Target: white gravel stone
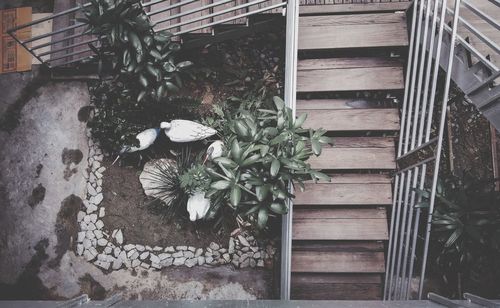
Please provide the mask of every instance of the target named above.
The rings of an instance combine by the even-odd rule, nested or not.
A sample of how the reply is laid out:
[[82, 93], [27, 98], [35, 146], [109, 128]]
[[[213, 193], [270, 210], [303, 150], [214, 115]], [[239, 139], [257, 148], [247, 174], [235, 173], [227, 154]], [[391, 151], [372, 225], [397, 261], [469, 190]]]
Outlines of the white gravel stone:
[[91, 222], [91, 218], [90, 215], [86, 215], [86, 217], [85, 215], [83, 221], [88, 224], [89, 223]]
[[80, 231], [82, 232], [78, 232], [77, 237], [77, 241], [78, 243], [82, 243], [86, 236], [86, 232]]
[[173, 260], [175, 259], [171, 258], [168, 258], [166, 259], [161, 261], [160, 263], [162, 266], [163, 267], [168, 267], [172, 265], [173, 264]]
[[138, 249], [136, 250], [141, 252], [145, 250], [145, 246], [137, 244], [136, 243], [135, 248]]
[[158, 252], [163, 251], [163, 248], [159, 246], [155, 246], [153, 249], [153, 251]]
[[188, 259], [185, 261], [185, 265], [188, 267], [192, 267], [197, 264], [198, 264], [198, 259], [196, 258], [190, 258], [192, 259]]
[[128, 259], [134, 260], [138, 258], [139, 257], [139, 253], [138, 251], [134, 249], [134, 250], [129, 251], [127, 254]]
[[122, 245], [124, 240], [123, 237], [123, 233], [121, 229], [119, 230], [118, 230], [114, 236], [114, 239], [115, 237], [117, 243], [121, 245], [121, 243]]
[[85, 249], [89, 249], [92, 245], [92, 243], [90, 239], [85, 238], [83, 241], [83, 245]]
[[122, 250], [119, 255], [118, 258], [123, 261], [126, 261], [127, 259], [127, 254], [126, 252]]
[[91, 217], [90, 218], [91, 222], [96, 223], [97, 221], [97, 214], [94, 213], [87, 216]]
[[89, 176], [89, 183], [95, 183], [97, 179], [94, 173], [90, 173]]
[[158, 263], [151, 263], [151, 267], [156, 269], [160, 269], [163, 267]]
[[114, 259], [116, 260], [112, 263], [112, 268], [113, 270], [117, 270], [121, 268], [123, 264], [124, 263], [120, 260], [118, 259]]
[[201, 265], [205, 264], [205, 257], [201, 256], [198, 256], [198, 264]]
[[213, 242], [211, 242], [209, 246], [210, 249], [214, 250], [214, 251], [219, 249], [220, 247], [217, 243]]
[[96, 257], [98, 255], [98, 251], [97, 250], [95, 247], [90, 247], [88, 250]]
[[81, 256], [83, 254], [84, 250], [83, 244], [77, 244], [77, 254]]
[[125, 251], [129, 251], [135, 248], [135, 245], [131, 244], [128, 244], [123, 247]]
[[99, 228], [99, 230], [103, 228], [104, 226], [104, 224], [102, 220], [98, 220], [98, 222], [97, 220], [95, 224], [97, 228], [98, 230]]
[[89, 250], [85, 250], [83, 254], [83, 255], [87, 262], [88, 261], [92, 261], [95, 257]]
[[168, 253], [174, 253], [175, 251], [174, 247], [172, 246], [167, 246], [169, 247], [165, 247], [164, 251]]
[[150, 261], [153, 263], [160, 263], [160, 258], [157, 256], [153, 254], [150, 254]]
[[102, 174], [105, 172], [106, 168], [103, 166], [101, 166], [97, 171]]
[[103, 199], [103, 194], [101, 193], [99, 193], [95, 196], [91, 197], [90, 201], [92, 201], [90, 202], [96, 205], [99, 205], [101, 203]]
[[113, 250], [113, 255], [117, 258], [118, 258], [121, 252], [121, 249], [119, 247], [115, 247]]
[[193, 258], [195, 256], [193, 252], [189, 251], [184, 251], [183, 254], [184, 257], [189, 258]]
[[135, 259], [131, 261], [131, 265], [133, 268], [138, 267], [141, 263], [139, 260]]
[[82, 222], [86, 214], [85, 212], [81, 211], [79, 211], [77, 215], [77, 220], [79, 223]]
[[85, 237], [91, 240], [96, 238], [96, 236], [93, 231], [88, 230], [87, 232], [86, 230]]
[[174, 253], [173, 252], [172, 257], [177, 258], [181, 257], [183, 256], [183, 252], [181, 251], [179, 251]]
[[235, 243], [233, 238], [231, 237], [229, 240], [228, 252], [231, 254], [233, 254], [235, 250]]
[[139, 257], [141, 260], [145, 260], [149, 255], [150, 253], [148, 251], [144, 251], [146, 252], [141, 253]]
[[188, 247], [186, 246], [176, 246], [176, 250], [179, 251], [186, 251]]
[[87, 224], [88, 226], [88, 230], [91, 230], [92, 231], [97, 229], [94, 223], [91, 222]]
[[113, 251], [114, 250], [110, 247], [108, 246], [104, 248], [104, 253], [109, 254], [111, 254]]
[[244, 246], [245, 246], [249, 247], [250, 245], [248, 241], [241, 235], [238, 235], [238, 239], [240, 243]]
[[80, 224], [80, 228], [82, 231], [86, 231], [88, 230], [88, 226], [87, 223], [86, 223], [82, 221]]
[[150, 268], [150, 264], [143, 262], [139, 265], [142, 267], [146, 269], [149, 269]]
[[172, 254], [166, 253], [162, 253], [158, 255], [159, 259], [162, 261], [172, 256], [170, 255]]
[[97, 243], [99, 246], [106, 246], [108, 242], [106, 239], [102, 238], [98, 240]]
[[175, 258], [173, 262], [173, 265], [178, 266], [183, 265], [186, 260], [186, 258], [184, 257], [178, 257], [180, 258]]
[[203, 250], [202, 248], [198, 248], [195, 253], [195, 257], [198, 257], [202, 255], [203, 254]]
[[108, 270], [110, 266], [110, 263], [105, 261], [98, 261], [100, 260], [96, 261], [93, 263], [100, 267], [106, 270]]
[[95, 189], [91, 184], [89, 181], [87, 184], [87, 191], [89, 195], [93, 196], [97, 195], [97, 191]]
[[101, 218], [105, 216], [105, 207], [100, 207], [99, 210], [99, 218]]
[[258, 260], [257, 263], [257, 267], [264, 267], [264, 261], [262, 260]]
[[88, 214], [90, 214], [98, 210], [98, 208], [94, 203], [90, 203], [89, 201], [89, 205], [86, 208], [87, 215]]

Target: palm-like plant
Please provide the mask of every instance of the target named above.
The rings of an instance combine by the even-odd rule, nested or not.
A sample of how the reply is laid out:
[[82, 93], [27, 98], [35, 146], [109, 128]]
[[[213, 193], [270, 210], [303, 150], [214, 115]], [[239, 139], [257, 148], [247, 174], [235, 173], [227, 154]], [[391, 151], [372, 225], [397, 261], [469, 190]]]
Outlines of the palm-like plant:
[[178, 73], [193, 63], [186, 61], [175, 64], [174, 55], [180, 48], [179, 44], [171, 41], [171, 36], [168, 32], [154, 33], [153, 25], [143, 10], [139, 0], [90, 0], [91, 5], [84, 9], [84, 17], [77, 20], [88, 25], [86, 32], [98, 37], [100, 44], [99, 48], [89, 45], [100, 58], [100, 64], [104, 60], [109, 60], [118, 75], [117, 80], [129, 86], [120, 93], [140, 101], [148, 97], [158, 101], [169, 93], [178, 89], [183, 84]]

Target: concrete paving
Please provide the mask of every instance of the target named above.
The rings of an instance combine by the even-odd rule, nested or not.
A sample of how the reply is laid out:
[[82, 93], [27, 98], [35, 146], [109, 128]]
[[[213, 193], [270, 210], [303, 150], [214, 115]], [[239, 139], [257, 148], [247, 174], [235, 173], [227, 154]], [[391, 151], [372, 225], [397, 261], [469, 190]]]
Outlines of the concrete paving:
[[125, 299], [244, 299], [267, 298], [271, 295], [271, 272], [263, 270], [234, 270], [230, 267], [202, 268], [171, 268], [161, 271], [139, 271], [121, 270], [107, 274], [74, 254], [74, 236], [76, 232], [76, 213], [84, 193], [85, 180], [81, 172], [86, 166], [88, 149], [84, 123], [78, 120], [78, 111], [89, 104], [89, 96], [85, 82], [65, 82], [53, 83], [27, 73], [23, 75], [0, 75], [1, 94], [3, 107], [0, 114], [0, 299], [61, 299], [72, 298], [83, 293], [89, 294], [92, 299], [102, 299], [118, 292], [123, 293]]

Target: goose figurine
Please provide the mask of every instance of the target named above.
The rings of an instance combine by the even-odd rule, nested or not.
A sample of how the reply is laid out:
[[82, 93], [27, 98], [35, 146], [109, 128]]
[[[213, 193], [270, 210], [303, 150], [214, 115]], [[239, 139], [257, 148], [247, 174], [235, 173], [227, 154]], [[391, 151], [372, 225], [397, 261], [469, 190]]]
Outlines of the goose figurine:
[[205, 194], [202, 192], [197, 192], [192, 195], [189, 198], [187, 202], [187, 210], [189, 213], [190, 220], [193, 221], [204, 218], [208, 211], [210, 207], [210, 199], [206, 198], [205, 199]]
[[210, 145], [207, 149], [204, 159], [203, 164], [208, 160], [212, 161], [214, 159], [222, 156], [224, 151], [224, 144], [221, 140], [217, 140], [210, 144]]
[[173, 120], [170, 122], [161, 122], [160, 126], [164, 131], [167, 137], [172, 141], [181, 143], [202, 140], [214, 135], [218, 132], [212, 128], [203, 125], [192, 121], [186, 120]]
[[[113, 161], [112, 165], [115, 164], [118, 159], [126, 153], [131, 153], [144, 150], [150, 147], [155, 141], [159, 135], [161, 129], [157, 128], [151, 128], [143, 131], [136, 135], [136, 139], [140, 142], [138, 147], [134, 146], [123, 146], [115, 160]], [[141, 159], [142, 161], [142, 156]]]

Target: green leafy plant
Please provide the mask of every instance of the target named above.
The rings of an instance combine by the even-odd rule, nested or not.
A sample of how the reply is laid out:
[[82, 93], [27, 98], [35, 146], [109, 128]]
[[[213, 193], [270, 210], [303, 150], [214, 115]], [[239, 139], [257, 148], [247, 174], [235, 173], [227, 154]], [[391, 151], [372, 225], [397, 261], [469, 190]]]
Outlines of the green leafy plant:
[[182, 47], [177, 43], [171, 41], [171, 34], [164, 32], [154, 33], [153, 25], [142, 8], [139, 0], [91, 0], [89, 6], [84, 8], [84, 17], [77, 19], [88, 25], [87, 32], [97, 36], [99, 40], [99, 47], [94, 47], [91, 43], [89, 45], [99, 57], [100, 68], [103, 61], [110, 61], [114, 70], [117, 74], [117, 80], [123, 84], [123, 88], [120, 94], [134, 99], [141, 102], [147, 98], [159, 101], [169, 93], [177, 91], [183, 84], [178, 73], [193, 64], [188, 61], [175, 63], [174, 55]]
[[200, 164], [195, 164], [189, 168], [183, 173], [180, 175], [180, 179], [181, 187], [187, 194], [193, 194], [197, 192], [204, 192], [208, 191], [210, 184], [210, 178], [206, 171], [204, 166]]
[[[433, 215], [433, 228], [431, 252], [435, 257], [437, 269], [441, 272], [443, 280], [449, 284], [457, 287], [450, 290], [450, 296], [460, 296], [465, 291], [492, 296], [498, 296], [498, 289], [492, 293], [500, 281], [498, 268], [500, 264], [500, 192], [494, 191], [491, 181], [479, 181], [466, 174], [462, 179], [454, 177], [449, 178], [439, 183], [436, 196], [435, 209]], [[418, 190], [418, 193], [424, 200], [416, 206], [425, 208], [429, 206], [430, 190]]]
[[109, 153], [114, 153], [119, 151], [124, 144], [129, 145], [137, 145], [136, 135], [142, 131], [149, 128], [158, 127], [160, 122], [178, 118], [193, 120], [198, 117], [196, 111], [200, 105], [200, 101], [189, 97], [178, 97], [172, 96], [164, 99], [159, 103], [148, 101], [137, 103], [121, 96], [119, 84], [112, 82], [97, 82], [89, 86], [92, 103], [96, 106], [96, 111], [89, 121], [88, 125], [92, 130], [92, 136], [100, 142], [102, 148]]
[[224, 131], [229, 131], [223, 137], [225, 143], [229, 149], [223, 156], [215, 159], [212, 166], [207, 168], [207, 172], [212, 176], [212, 182], [206, 196], [210, 196], [220, 193], [224, 194], [229, 206], [238, 214], [246, 217], [261, 229], [265, 228], [270, 216], [281, 215], [288, 212], [288, 201], [295, 197], [289, 193], [288, 186], [290, 182], [304, 189], [304, 180], [329, 180], [328, 176], [311, 168], [307, 161], [312, 155], [320, 155], [322, 145], [332, 142], [329, 137], [324, 136], [325, 130], [302, 129], [302, 125], [306, 119], [306, 114], [294, 119], [290, 108], [285, 107], [284, 102], [278, 97], [274, 97], [270, 109], [251, 108], [243, 102], [236, 111], [224, 113], [226, 118]]

